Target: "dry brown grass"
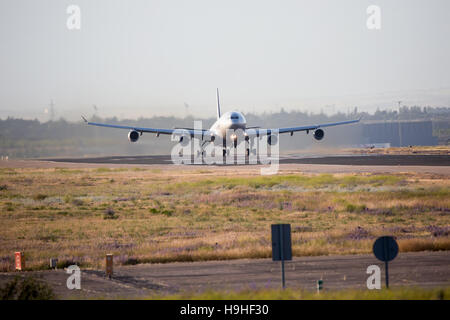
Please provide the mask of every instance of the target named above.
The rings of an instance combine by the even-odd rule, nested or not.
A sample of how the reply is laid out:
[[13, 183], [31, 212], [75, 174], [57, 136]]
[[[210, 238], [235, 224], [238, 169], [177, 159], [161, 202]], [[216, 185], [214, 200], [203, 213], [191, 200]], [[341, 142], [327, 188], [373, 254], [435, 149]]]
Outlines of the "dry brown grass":
[[431, 154], [438, 155], [450, 155], [450, 146], [439, 145], [437, 146], [420, 146], [402, 147], [380, 148], [376, 148], [370, 149], [366, 148], [356, 149], [347, 149], [346, 152], [356, 154], [363, 154], [367, 153], [374, 154], [418, 154], [433, 155]]
[[450, 300], [450, 287], [436, 288], [397, 287], [387, 290], [363, 290], [352, 289], [323, 291], [319, 294], [307, 290], [289, 289], [247, 289], [240, 291], [217, 291], [211, 290], [204, 292], [185, 292], [169, 295], [156, 295], [147, 297], [147, 299], [158, 300], [162, 299], [169, 300]]
[[[46, 268], [50, 257], [58, 257], [61, 266], [77, 263], [87, 267], [102, 267], [105, 253], [113, 253], [117, 264], [129, 264], [147, 262], [195, 261], [245, 258], [263, 258], [271, 256], [270, 225], [274, 223], [290, 223], [292, 227], [292, 239], [294, 256], [311, 255], [369, 253], [375, 237], [388, 234], [397, 237], [401, 251], [446, 250], [450, 249], [450, 183], [447, 176], [432, 174], [403, 174], [389, 175], [367, 174], [302, 174], [297, 172], [271, 177], [261, 177], [258, 170], [223, 170], [216, 173], [212, 170], [153, 170], [125, 168], [67, 169], [58, 168], [44, 169], [0, 169], [0, 185], [5, 187], [0, 190], [0, 271], [12, 270], [14, 251], [25, 251], [28, 268], [36, 269]], [[114, 212], [113, 219], [108, 212]]]
[[399, 250], [403, 252], [426, 251], [437, 251], [450, 250], [450, 240], [448, 237], [443, 239], [405, 239], [399, 241]]

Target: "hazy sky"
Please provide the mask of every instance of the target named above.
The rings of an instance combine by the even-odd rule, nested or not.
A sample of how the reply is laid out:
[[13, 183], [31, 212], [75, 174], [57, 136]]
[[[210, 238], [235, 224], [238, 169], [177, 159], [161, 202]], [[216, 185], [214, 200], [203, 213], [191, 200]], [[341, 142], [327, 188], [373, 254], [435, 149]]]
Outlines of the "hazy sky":
[[[280, 108], [332, 112], [356, 106], [365, 111], [394, 106], [399, 99], [408, 105], [450, 106], [450, 0], [386, 0], [370, 1], [360, 0], [260, 1], [208, 0], [162, 1], [140, 0], [70, 0], [0, 0], [0, 118], [10, 116], [45, 119], [49, 116], [43, 112], [53, 98], [57, 115], [79, 120], [79, 114], [93, 115], [96, 104], [100, 116], [136, 117], [156, 115], [192, 115], [206, 117], [215, 115], [215, 88], [220, 87], [223, 109], [236, 109], [246, 112], [278, 111]], [[81, 30], [67, 29], [67, 6], [77, 4], [81, 10]], [[381, 7], [381, 30], [369, 30], [366, 25], [368, 5]]]

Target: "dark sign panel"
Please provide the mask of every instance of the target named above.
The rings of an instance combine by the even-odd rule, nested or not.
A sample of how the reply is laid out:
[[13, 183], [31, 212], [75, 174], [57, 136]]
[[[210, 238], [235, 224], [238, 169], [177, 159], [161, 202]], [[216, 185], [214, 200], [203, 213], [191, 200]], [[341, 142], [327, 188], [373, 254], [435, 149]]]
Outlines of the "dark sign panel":
[[398, 247], [397, 243], [393, 237], [388, 236], [384, 236], [379, 238], [375, 241], [375, 242], [373, 246], [373, 252], [377, 259], [378, 259], [385, 262], [391, 261], [397, 256], [399, 248]]
[[272, 257], [273, 261], [277, 261], [292, 260], [291, 237], [291, 228], [290, 224], [277, 224], [271, 226], [272, 236]]

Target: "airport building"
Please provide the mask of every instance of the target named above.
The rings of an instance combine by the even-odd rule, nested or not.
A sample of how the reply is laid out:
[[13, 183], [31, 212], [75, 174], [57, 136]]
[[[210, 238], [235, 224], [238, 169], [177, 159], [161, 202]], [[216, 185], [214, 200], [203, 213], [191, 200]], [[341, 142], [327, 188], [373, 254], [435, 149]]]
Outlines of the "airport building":
[[364, 144], [389, 144], [394, 147], [416, 145], [429, 146], [438, 144], [438, 138], [433, 135], [433, 128], [432, 121], [369, 121], [363, 123], [361, 126], [363, 141]]
[[427, 146], [438, 145], [438, 138], [433, 135], [433, 123], [431, 120], [409, 121], [377, 121], [363, 120], [361, 123], [353, 125], [328, 128], [325, 129], [325, 138], [320, 142], [315, 141], [312, 136], [305, 136], [305, 134], [297, 133], [292, 137], [288, 135], [281, 136], [281, 150], [294, 150], [322, 146], [320, 147], [331, 148], [336, 146], [347, 147], [375, 147], [380, 148], [385, 147], [412, 146]]

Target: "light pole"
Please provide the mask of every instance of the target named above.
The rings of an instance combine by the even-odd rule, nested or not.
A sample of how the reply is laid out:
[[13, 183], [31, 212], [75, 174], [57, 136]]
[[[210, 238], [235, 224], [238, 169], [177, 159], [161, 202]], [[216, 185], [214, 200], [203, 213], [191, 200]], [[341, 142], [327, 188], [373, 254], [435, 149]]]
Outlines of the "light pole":
[[402, 147], [402, 134], [401, 130], [400, 115], [400, 110], [401, 102], [403, 101], [398, 101], [398, 126], [399, 142], [399, 147]]

